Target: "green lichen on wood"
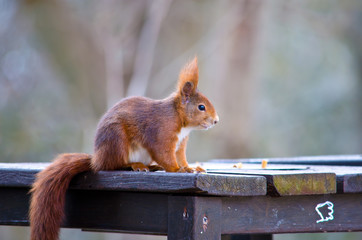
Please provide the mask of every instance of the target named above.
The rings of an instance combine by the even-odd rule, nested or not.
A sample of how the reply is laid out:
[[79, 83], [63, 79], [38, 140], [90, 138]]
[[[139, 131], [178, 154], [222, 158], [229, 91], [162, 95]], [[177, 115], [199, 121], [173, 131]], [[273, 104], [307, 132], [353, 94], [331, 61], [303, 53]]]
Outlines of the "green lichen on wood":
[[261, 176], [255, 176], [233, 175], [209, 174], [200, 174], [197, 180], [197, 187], [201, 190], [209, 194], [214, 195], [224, 195], [241, 196], [245, 196], [266, 195], [266, 181], [265, 177]]
[[283, 175], [277, 175], [273, 176], [273, 184], [276, 190], [280, 196], [293, 195], [306, 195], [325, 194], [336, 193], [336, 175], [333, 173], [318, 173], [308, 174], [302, 173], [304, 174], [295, 174], [291, 175], [287, 174]]

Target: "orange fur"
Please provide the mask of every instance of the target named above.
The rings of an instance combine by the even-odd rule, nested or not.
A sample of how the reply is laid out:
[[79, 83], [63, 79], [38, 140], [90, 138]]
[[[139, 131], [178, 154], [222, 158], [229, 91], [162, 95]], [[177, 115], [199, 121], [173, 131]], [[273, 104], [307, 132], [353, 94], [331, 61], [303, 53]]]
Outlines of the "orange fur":
[[189, 130], [198, 129], [207, 129], [215, 125], [219, 119], [211, 102], [197, 89], [198, 81], [198, 72], [197, 59], [195, 58], [181, 70], [176, 91], [167, 98], [162, 100], [154, 100], [143, 97], [132, 97], [124, 99], [119, 102], [106, 113], [100, 121], [97, 129], [93, 156], [87, 154], [77, 153], [59, 155], [52, 164], [38, 174], [36, 180], [33, 184], [29, 217], [30, 217], [31, 235], [31, 240], [53, 240], [58, 239], [58, 234], [64, 215], [64, 205], [66, 191], [71, 180], [76, 174], [86, 171], [115, 170], [130, 166], [135, 170], [147, 170], [151, 162], [155, 162], [168, 172], [186, 172], [205, 171], [200, 167], [195, 169], [188, 166], [185, 153]]

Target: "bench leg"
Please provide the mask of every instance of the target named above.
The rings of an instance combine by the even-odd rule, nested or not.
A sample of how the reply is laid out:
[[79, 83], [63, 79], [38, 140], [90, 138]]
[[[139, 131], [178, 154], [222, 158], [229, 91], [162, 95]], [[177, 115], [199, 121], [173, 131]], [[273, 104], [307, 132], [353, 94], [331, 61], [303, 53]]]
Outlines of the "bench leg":
[[174, 196], [170, 196], [168, 200], [168, 240], [193, 240], [210, 239], [221, 240], [221, 225], [222, 207], [221, 199], [217, 198], [209, 197]]

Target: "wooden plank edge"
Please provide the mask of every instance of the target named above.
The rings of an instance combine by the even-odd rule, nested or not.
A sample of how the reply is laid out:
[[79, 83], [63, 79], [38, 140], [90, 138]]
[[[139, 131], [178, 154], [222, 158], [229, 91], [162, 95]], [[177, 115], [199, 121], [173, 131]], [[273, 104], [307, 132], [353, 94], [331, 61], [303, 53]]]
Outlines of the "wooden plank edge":
[[250, 159], [246, 158], [236, 159], [213, 159], [209, 162], [218, 163], [240, 163], [238, 162], [247, 163], [253, 163], [260, 164], [264, 160], [268, 160], [269, 163], [278, 164], [282, 164], [313, 165], [320, 165], [343, 166], [362, 166], [362, 155], [332, 155], [310, 156], [291, 157], [277, 158], [254, 158]]
[[205, 192], [210, 195], [227, 196], [259, 196], [266, 195], [267, 191], [267, 181], [265, 177], [261, 176], [255, 176], [234, 174], [200, 174], [198, 176], [196, 186], [201, 190]]
[[308, 195], [331, 194], [337, 193], [337, 178], [335, 173], [307, 173], [303, 174], [297, 174], [273, 175], [267, 177], [268, 181], [268, 194], [274, 196]]
[[360, 173], [352, 174], [354, 173], [350, 174], [345, 174], [341, 175], [337, 174], [337, 181], [338, 193], [362, 193], [362, 174]]

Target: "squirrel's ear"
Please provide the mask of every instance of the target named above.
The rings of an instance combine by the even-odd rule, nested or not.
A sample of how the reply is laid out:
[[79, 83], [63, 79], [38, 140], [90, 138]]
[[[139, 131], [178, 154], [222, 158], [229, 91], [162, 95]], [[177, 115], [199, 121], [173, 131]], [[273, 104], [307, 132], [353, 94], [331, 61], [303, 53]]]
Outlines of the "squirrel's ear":
[[192, 82], [186, 82], [183, 87], [181, 91], [181, 95], [183, 100], [183, 103], [188, 101], [191, 95], [193, 94], [194, 90], [194, 86]]
[[198, 83], [198, 68], [197, 57], [195, 57], [192, 61], [188, 62], [181, 71], [179, 77], [178, 86], [178, 90], [185, 99], [187, 101], [191, 94], [192, 95], [196, 91]]

